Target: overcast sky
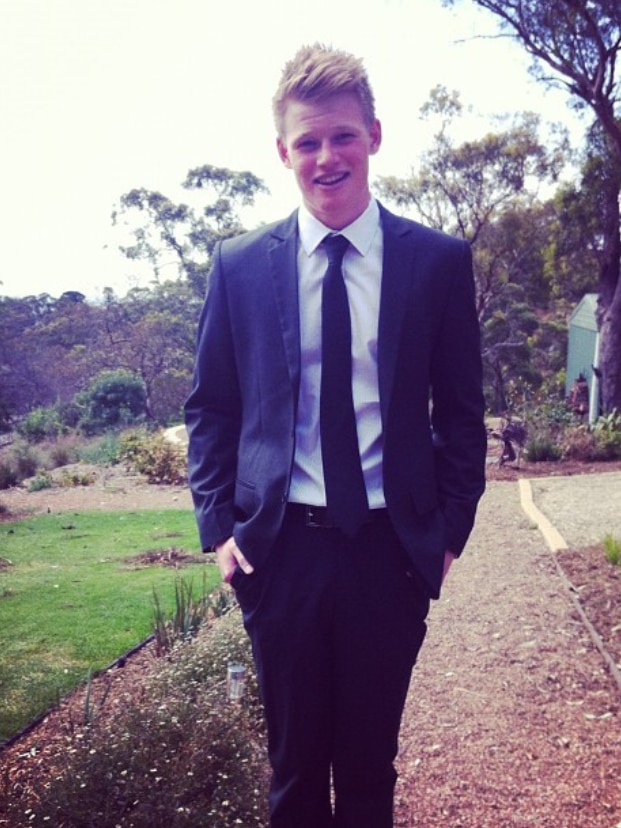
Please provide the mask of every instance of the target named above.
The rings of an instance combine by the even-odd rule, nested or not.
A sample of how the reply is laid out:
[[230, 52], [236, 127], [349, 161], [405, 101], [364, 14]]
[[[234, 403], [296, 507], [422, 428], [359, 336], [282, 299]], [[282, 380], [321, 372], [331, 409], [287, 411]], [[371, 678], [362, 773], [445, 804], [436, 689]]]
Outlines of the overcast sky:
[[372, 162], [371, 175], [407, 174], [431, 139], [417, 118], [431, 88], [440, 83], [461, 93], [463, 103], [475, 109], [468, 129], [486, 131], [490, 119], [502, 112], [532, 109], [553, 120], [573, 120], [562, 93], [548, 93], [528, 78], [526, 55], [506, 41], [474, 37], [495, 32], [494, 20], [465, 0], [453, 11], [444, 9], [438, 0], [131, 0], [0, 0], [0, 295], [18, 296], [78, 290], [94, 298], [108, 285], [122, 295], [131, 285], [135, 267], [116, 252], [120, 240], [109, 218], [121, 194], [141, 185], [180, 198], [179, 184], [190, 167], [207, 164], [251, 171], [263, 179], [273, 195], [262, 198], [248, 223], [277, 219], [298, 204], [291, 173], [282, 167], [276, 155], [270, 103], [283, 63], [303, 44], [319, 40], [362, 56], [369, 72], [383, 126], [383, 146]]

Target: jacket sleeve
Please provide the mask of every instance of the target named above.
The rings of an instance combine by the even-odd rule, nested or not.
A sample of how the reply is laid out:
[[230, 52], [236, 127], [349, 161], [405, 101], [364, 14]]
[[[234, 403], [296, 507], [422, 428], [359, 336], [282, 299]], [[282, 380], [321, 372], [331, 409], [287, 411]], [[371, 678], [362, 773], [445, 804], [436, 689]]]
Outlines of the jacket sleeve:
[[234, 493], [241, 422], [241, 400], [229, 302], [222, 264], [221, 248], [219, 244], [215, 251], [208, 289], [199, 324], [193, 386], [185, 405], [185, 421], [189, 436], [188, 461], [188, 473], [202, 548], [207, 549], [232, 535], [234, 520]]
[[473, 525], [478, 502], [485, 488], [485, 461], [487, 440], [484, 424], [484, 406], [479, 325], [476, 313], [471, 251], [469, 245], [463, 242], [459, 265], [455, 268], [444, 306], [434, 350], [432, 369], [432, 422], [438, 491], [440, 502], [446, 525], [446, 548], [456, 555], [461, 554]]

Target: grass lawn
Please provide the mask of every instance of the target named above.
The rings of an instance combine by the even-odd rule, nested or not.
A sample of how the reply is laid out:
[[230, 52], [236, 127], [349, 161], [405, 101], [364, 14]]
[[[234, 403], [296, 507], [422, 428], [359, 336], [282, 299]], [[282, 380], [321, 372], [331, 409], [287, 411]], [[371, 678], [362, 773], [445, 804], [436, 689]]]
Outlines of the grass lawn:
[[15, 523], [0, 524], [0, 740], [5, 739], [86, 678], [90, 669], [99, 670], [148, 636], [154, 629], [154, 589], [164, 610], [173, 612], [175, 583], [180, 579], [192, 581], [195, 596], [211, 590], [219, 583], [218, 569], [199, 560], [178, 570], [169, 567], [140, 565], [136, 559], [142, 553], [175, 549], [200, 556], [194, 516], [190, 511], [161, 510], [157, 511], [101, 513], [97, 512], [54, 514], [35, 517]]

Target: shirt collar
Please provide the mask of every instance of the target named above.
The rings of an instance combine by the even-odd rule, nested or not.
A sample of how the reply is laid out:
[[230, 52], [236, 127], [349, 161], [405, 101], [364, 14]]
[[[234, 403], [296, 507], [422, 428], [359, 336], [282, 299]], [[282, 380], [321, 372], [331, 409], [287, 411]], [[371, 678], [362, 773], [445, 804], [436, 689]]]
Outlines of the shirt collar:
[[[371, 198], [369, 204], [363, 213], [351, 224], [338, 232], [347, 238], [351, 245], [355, 247], [359, 254], [363, 256], [367, 255], [372, 245], [375, 234], [379, 231], [380, 225], [379, 207], [375, 199]], [[298, 210], [298, 225], [301, 244], [307, 256], [311, 256], [326, 236], [331, 234], [335, 231], [327, 227], [312, 215], [303, 204]]]

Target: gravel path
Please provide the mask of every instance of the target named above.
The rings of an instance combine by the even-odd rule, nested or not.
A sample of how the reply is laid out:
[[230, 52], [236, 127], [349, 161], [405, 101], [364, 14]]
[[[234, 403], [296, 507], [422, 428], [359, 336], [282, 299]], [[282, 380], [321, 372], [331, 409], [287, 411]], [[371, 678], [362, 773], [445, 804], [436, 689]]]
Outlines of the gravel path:
[[[429, 634], [414, 675], [402, 730], [396, 826], [403, 828], [496, 828], [500, 826], [560, 828], [621, 828], [621, 759], [620, 694], [575, 610], [565, 584], [537, 527], [522, 513], [517, 482], [495, 482], [488, 486], [468, 550], [452, 569], [441, 600], [432, 607]], [[603, 479], [562, 478], [532, 481], [536, 504], [568, 539], [602, 539], [598, 506], [605, 502], [607, 517], [617, 521], [621, 511], [611, 506], [609, 484], [615, 482], [617, 499], [621, 477]], [[585, 513], [594, 523], [587, 527]]]
[[591, 475], [541, 478], [530, 480], [534, 502], [562, 534], [570, 547], [579, 547], [601, 542], [607, 532], [621, 538], [621, 472], [612, 472]]

